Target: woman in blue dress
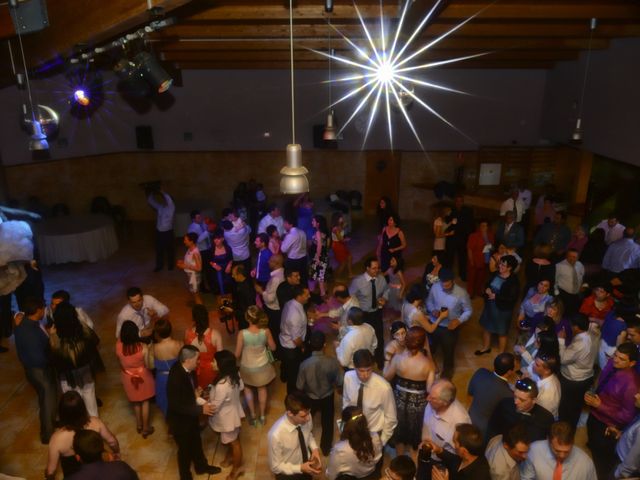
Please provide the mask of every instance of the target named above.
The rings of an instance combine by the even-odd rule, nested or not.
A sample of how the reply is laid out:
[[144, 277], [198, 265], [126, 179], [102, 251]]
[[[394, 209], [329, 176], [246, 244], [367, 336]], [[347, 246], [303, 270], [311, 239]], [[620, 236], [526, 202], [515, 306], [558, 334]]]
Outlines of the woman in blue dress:
[[155, 387], [156, 391], [156, 404], [166, 417], [168, 408], [167, 383], [169, 371], [178, 358], [179, 351], [183, 345], [180, 341], [171, 338], [172, 326], [169, 320], [161, 318], [157, 320], [154, 326], [154, 335], [156, 343], [153, 346], [153, 352], [154, 364], [156, 371]]
[[506, 350], [507, 335], [511, 322], [514, 308], [518, 300], [519, 292], [519, 284], [517, 276], [513, 273], [518, 264], [516, 258], [510, 255], [505, 255], [499, 260], [498, 270], [490, 279], [485, 292], [485, 306], [480, 318], [480, 324], [483, 328], [483, 347], [475, 352], [476, 355], [482, 355], [491, 352], [491, 334], [498, 334], [498, 350], [500, 354]]

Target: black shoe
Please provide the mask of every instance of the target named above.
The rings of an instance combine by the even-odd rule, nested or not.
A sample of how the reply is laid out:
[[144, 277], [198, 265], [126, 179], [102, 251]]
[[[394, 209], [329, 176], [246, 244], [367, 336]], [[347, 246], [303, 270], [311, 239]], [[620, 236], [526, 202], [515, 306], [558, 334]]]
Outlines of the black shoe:
[[2, 346], [0, 346], [0, 353], [4, 353], [9, 351], [10, 350], [6, 347]]
[[216, 466], [211, 465], [207, 465], [203, 470], [195, 470], [198, 475], [204, 474], [208, 474], [212, 475], [217, 474], [221, 472], [221, 468]]
[[481, 350], [477, 350], [473, 353], [477, 356], [480, 356], [491, 352], [491, 348], [487, 348], [489, 349]]

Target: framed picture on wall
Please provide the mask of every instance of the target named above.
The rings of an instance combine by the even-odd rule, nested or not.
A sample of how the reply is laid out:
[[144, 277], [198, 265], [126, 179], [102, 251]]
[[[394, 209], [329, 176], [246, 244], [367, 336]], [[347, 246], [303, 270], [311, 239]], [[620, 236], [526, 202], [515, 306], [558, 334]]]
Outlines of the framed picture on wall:
[[500, 185], [502, 167], [502, 163], [481, 163], [480, 166], [478, 178], [478, 186], [495, 186]]

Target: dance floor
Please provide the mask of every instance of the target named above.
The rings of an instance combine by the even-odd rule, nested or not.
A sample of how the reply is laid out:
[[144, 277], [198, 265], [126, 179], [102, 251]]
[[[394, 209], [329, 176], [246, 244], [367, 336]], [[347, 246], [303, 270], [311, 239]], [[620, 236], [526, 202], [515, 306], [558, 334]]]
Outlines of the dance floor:
[[[94, 320], [97, 332], [101, 339], [100, 349], [107, 368], [106, 372], [98, 376], [96, 384], [97, 393], [104, 403], [99, 415], [119, 440], [123, 459], [138, 471], [141, 479], [157, 480], [178, 478], [175, 443], [167, 433], [166, 425], [158, 408], [152, 405], [152, 422], [156, 432], [146, 439], [136, 433], [134, 413], [126, 397], [120, 381], [120, 368], [115, 353], [115, 326], [117, 314], [126, 301], [125, 290], [130, 286], [136, 285], [168, 306], [176, 337], [181, 338], [185, 329], [191, 325], [191, 300], [186, 288], [185, 275], [177, 269], [154, 273], [153, 225], [143, 223], [132, 225], [129, 235], [121, 238], [119, 251], [107, 260], [92, 264], [84, 263], [43, 267], [47, 299], [55, 290], [64, 289], [70, 292], [73, 304], [83, 307]], [[26, 380], [11, 338], [9, 344], [10, 352], [1, 355], [3, 373], [0, 385], [0, 472], [29, 479], [42, 478], [47, 459], [47, 447], [40, 444], [36, 394]], [[241, 431], [245, 468], [244, 479], [272, 479], [267, 462], [267, 431], [284, 410], [285, 385], [277, 379], [269, 386], [269, 406], [266, 426], [256, 428], [244, 423]], [[454, 381], [458, 388], [458, 399], [467, 404], [466, 386], [471, 375], [480, 366], [491, 368], [493, 354], [478, 358], [472, 353], [481, 345], [481, 331], [478, 322], [483, 300], [474, 299], [474, 315], [462, 328], [456, 353]], [[421, 276], [432, 242], [431, 226], [423, 223], [409, 223], [404, 226], [408, 245], [405, 255], [406, 267], [405, 275], [410, 283]], [[373, 221], [356, 221], [351, 246], [355, 263], [354, 274], [362, 271], [362, 260], [375, 251], [377, 234]], [[201, 433], [205, 452], [211, 463], [218, 465], [224, 456], [224, 447], [219, 443], [217, 435], [207, 428]], [[236, 338], [229, 336], [220, 322], [214, 321], [211, 325], [221, 331], [225, 347], [234, 351]], [[217, 308], [217, 298], [205, 293], [204, 302], [211, 309]], [[584, 446], [584, 432], [579, 431], [578, 444]], [[228, 468], [212, 478], [226, 478]], [[178, 247], [177, 256], [184, 254], [184, 247]], [[57, 478], [63, 478], [59, 470]], [[208, 477], [195, 475], [199, 479]]]

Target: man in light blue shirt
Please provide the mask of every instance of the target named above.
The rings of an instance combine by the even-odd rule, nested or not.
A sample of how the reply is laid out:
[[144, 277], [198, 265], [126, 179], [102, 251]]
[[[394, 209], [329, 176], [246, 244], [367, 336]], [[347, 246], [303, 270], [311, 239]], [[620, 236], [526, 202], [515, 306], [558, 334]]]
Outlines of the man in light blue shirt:
[[454, 364], [454, 353], [458, 335], [458, 327], [469, 319], [472, 313], [472, 308], [469, 296], [466, 290], [454, 283], [454, 274], [450, 269], [444, 268], [439, 273], [440, 282], [433, 285], [429, 293], [426, 303], [427, 312], [432, 322], [441, 317], [440, 323], [432, 335], [433, 340], [432, 355], [440, 346], [443, 351], [443, 368], [442, 377], [452, 379]]
[[[640, 414], [635, 419], [622, 433], [616, 447], [616, 453], [621, 463], [616, 467], [614, 476], [616, 479], [634, 477], [640, 475]], [[634, 396], [636, 408], [640, 409], [640, 392]], [[610, 426], [611, 433], [619, 435], [621, 433]]]
[[252, 267], [251, 263], [249, 243], [251, 228], [242, 222], [237, 227], [229, 220], [224, 220], [220, 223], [224, 231], [224, 238], [232, 253], [234, 265], [239, 264], [244, 265], [246, 272], [250, 272]]
[[575, 430], [568, 422], [555, 422], [551, 427], [548, 440], [535, 441], [531, 444], [527, 459], [521, 470], [521, 480], [549, 480], [560, 478], [564, 480], [597, 480], [596, 471], [592, 460], [584, 451], [574, 445]]
[[634, 229], [627, 227], [624, 231], [622, 238], [612, 243], [608, 248], [603, 259], [602, 267], [610, 272], [619, 273], [627, 269], [631, 269], [640, 268], [640, 245], [634, 240]]

